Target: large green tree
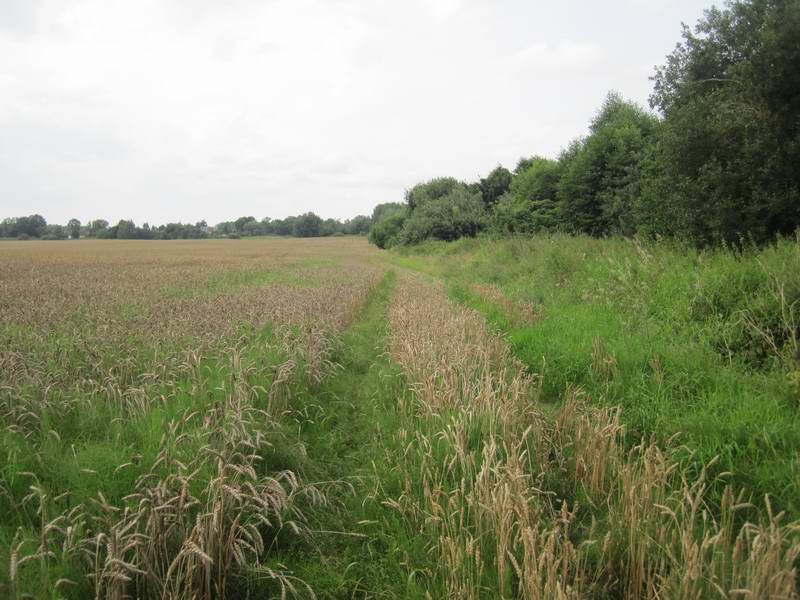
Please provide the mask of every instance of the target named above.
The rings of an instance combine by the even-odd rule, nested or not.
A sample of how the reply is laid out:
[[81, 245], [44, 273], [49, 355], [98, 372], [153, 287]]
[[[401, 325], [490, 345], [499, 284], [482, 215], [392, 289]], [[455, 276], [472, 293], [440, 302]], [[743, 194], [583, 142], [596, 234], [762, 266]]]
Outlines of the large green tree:
[[684, 26], [683, 39], [656, 74], [650, 103], [666, 117], [654, 161], [664, 169], [645, 197], [650, 212], [662, 223], [671, 221], [684, 224], [687, 234], [700, 243], [719, 241], [735, 242], [744, 237], [763, 242], [776, 234], [791, 234], [800, 224], [800, 45], [800, 0], [737, 0], [707, 11], [693, 31]]
[[323, 220], [312, 211], [296, 217], [293, 234], [297, 237], [320, 237], [323, 224]]
[[612, 92], [608, 96], [598, 114], [591, 123], [589, 135], [584, 139], [572, 143], [560, 156], [561, 174], [559, 182], [559, 216], [566, 228], [576, 232], [600, 235], [619, 233], [632, 235], [637, 229], [636, 211], [641, 191], [644, 163], [649, 147], [653, 144], [658, 127], [658, 119], [634, 103], [623, 100], [619, 94]]
[[503, 196], [494, 208], [493, 217], [494, 227], [503, 233], [528, 234], [543, 230], [554, 229], [558, 226], [557, 193], [561, 170], [560, 164], [554, 160], [536, 156], [520, 160], [511, 183], [509, 192]]
[[511, 186], [512, 180], [512, 173], [507, 169], [501, 166], [497, 166], [486, 178], [482, 178], [479, 183], [479, 188], [485, 205], [489, 210], [497, 202], [500, 197], [507, 192]]
[[417, 185], [406, 191], [406, 201], [409, 208], [412, 211], [430, 201], [439, 199], [451, 193], [455, 190], [461, 188], [466, 189], [466, 184], [451, 177], [439, 177]]

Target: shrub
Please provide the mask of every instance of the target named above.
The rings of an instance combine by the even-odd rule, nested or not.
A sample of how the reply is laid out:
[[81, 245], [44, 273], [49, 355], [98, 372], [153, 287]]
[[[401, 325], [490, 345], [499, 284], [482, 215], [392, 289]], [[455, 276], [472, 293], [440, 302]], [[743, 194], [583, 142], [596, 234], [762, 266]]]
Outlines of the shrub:
[[400, 237], [401, 243], [412, 244], [428, 239], [451, 241], [463, 237], [473, 237], [486, 228], [488, 219], [480, 192], [471, 193], [464, 187], [456, 187], [448, 194], [436, 199], [430, 199], [415, 209], [404, 224]]
[[392, 213], [372, 226], [369, 235], [369, 241], [374, 244], [383, 249], [391, 247], [397, 244], [399, 240], [399, 235], [406, 221], [406, 212], [404, 210]]

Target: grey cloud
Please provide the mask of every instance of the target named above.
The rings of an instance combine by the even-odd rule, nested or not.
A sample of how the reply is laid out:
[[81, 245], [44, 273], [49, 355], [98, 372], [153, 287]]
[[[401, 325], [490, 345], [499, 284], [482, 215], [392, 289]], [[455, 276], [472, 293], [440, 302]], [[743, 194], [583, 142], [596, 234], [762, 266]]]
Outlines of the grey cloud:
[[76, 161], [94, 161], [123, 160], [130, 157], [130, 149], [127, 144], [112, 133], [102, 129], [95, 129], [84, 125], [45, 121], [18, 115], [12, 118], [0, 121], [0, 156], [5, 160], [12, 159], [19, 161], [41, 162], [54, 160], [63, 162]]
[[16, 34], [27, 34], [32, 33], [35, 29], [37, 21], [37, 14], [40, 2], [37, 0], [3, 0], [0, 4], [0, 32], [4, 31]]
[[143, 3], [126, 0], [0, 0], [0, 217], [37, 211], [56, 223], [73, 217], [148, 220], [223, 220], [243, 214], [278, 217], [307, 210], [338, 218], [371, 211], [375, 203], [403, 199], [403, 190], [419, 180], [443, 174], [472, 179], [490, 170], [499, 162], [511, 167], [521, 155], [552, 154], [584, 130], [609, 88], [644, 103], [650, 86], [642, 64], [659, 64], [680, 36], [680, 21], [693, 22], [712, 0], [643, 0], [536, 2], [525, 0], [231, 0], [152, 0]]

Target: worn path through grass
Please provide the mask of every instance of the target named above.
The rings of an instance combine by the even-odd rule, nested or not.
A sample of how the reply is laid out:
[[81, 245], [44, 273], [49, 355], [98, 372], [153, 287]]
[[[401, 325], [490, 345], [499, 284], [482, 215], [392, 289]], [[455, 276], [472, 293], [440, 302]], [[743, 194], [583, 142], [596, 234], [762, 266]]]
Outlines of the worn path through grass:
[[384, 487], [395, 477], [389, 457], [397, 449], [393, 434], [401, 425], [396, 401], [409, 393], [400, 369], [390, 361], [386, 353], [388, 303], [395, 283], [395, 272], [389, 272], [370, 296], [359, 318], [346, 332], [335, 360], [341, 368], [316, 389], [301, 393], [294, 407], [301, 441], [305, 444], [309, 459], [305, 475], [308, 480], [336, 482], [330, 488], [328, 506], [310, 511], [309, 519], [314, 538], [305, 544], [283, 547], [274, 556], [274, 566], [309, 584], [318, 598], [423, 598], [425, 593], [408, 573], [414, 573], [418, 563], [425, 560], [423, 541], [410, 534], [399, 515], [381, 502], [386, 496]]

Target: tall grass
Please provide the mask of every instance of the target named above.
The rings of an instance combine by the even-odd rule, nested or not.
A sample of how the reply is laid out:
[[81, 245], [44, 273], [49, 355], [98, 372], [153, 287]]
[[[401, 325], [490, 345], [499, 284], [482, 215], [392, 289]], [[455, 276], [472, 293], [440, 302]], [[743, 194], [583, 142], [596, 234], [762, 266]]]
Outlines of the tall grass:
[[413, 404], [401, 408], [417, 415], [414, 430], [397, 432], [407, 448], [399, 465], [406, 485], [390, 503], [438, 557], [441, 564], [429, 574], [432, 597], [481, 598], [488, 593], [502, 597], [545, 598], [617, 597], [626, 598], [763, 598], [792, 597], [796, 584], [795, 563], [800, 555], [798, 527], [770, 509], [749, 521], [751, 505], [730, 486], [723, 486], [720, 511], [709, 508], [713, 461], [697, 472], [679, 461], [680, 448], [674, 440], [628, 440], [620, 408], [592, 408], [583, 392], [572, 387], [557, 410], [546, 415], [538, 403], [542, 388], [541, 376], [530, 376], [501, 339], [490, 334], [478, 313], [448, 304], [442, 288], [408, 277], [398, 289], [390, 314], [393, 357], [402, 365], [414, 392]]
[[[671, 243], [647, 243], [631, 240], [560, 236], [544, 236], [531, 239], [469, 240], [452, 244], [427, 244], [393, 260], [444, 276], [451, 296], [480, 312], [504, 335], [528, 371], [542, 377], [542, 402], [557, 406], [570, 386], [580, 386], [594, 406], [620, 406], [630, 443], [656, 435], [662, 441], [676, 434], [698, 468], [716, 458], [712, 474], [730, 473], [727, 479], [763, 507], [763, 496], [769, 494], [774, 507], [800, 517], [800, 470], [797, 457], [800, 450], [798, 328], [800, 321], [800, 243], [787, 239], [763, 249], [701, 251]], [[714, 504], [721, 503], [723, 487], [712, 477]]]

